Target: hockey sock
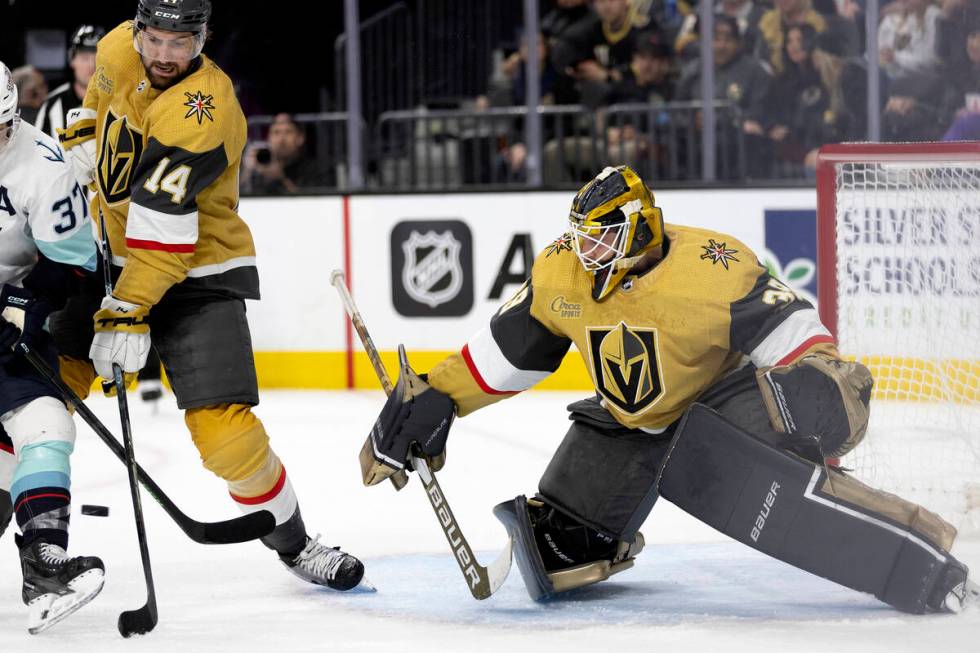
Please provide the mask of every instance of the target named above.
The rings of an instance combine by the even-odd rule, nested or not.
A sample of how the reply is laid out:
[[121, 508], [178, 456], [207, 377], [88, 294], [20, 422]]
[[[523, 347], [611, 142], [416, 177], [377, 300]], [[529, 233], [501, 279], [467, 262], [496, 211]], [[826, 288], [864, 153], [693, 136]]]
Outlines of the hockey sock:
[[20, 450], [19, 462], [14, 474], [11, 492], [17, 522], [23, 535], [23, 542], [25, 546], [38, 538], [67, 549], [70, 512], [70, 473], [69, 458], [73, 448], [72, 443], [55, 441], [27, 445]]

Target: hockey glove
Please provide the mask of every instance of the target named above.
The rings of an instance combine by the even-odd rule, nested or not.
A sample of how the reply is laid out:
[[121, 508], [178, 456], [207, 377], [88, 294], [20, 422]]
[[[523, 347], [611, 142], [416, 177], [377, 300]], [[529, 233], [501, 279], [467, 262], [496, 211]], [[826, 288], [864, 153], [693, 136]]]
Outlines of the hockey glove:
[[774, 429], [787, 435], [787, 448], [810, 460], [821, 463], [824, 458], [842, 456], [854, 448], [864, 437], [868, 423], [870, 398], [873, 385], [871, 373], [864, 365], [819, 355], [809, 355], [790, 365], [760, 369], [757, 373], [757, 378], [770, 419]]
[[85, 187], [94, 182], [97, 158], [95, 134], [96, 126], [96, 111], [82, 107], [78, 107], [68, 112], [66, 120], [66, 129], [57, 129], [60, 143], [67, 153], [72, 164], [77, 181]]
[[409, 366], [403, 345], [398, 347], [401, 371], [398, 381], [381, 412], [360, 454], [361, 467], [364, 484], [369, 486], [380, 482], [407, 466], [411, 469], [410, 458], [413, 453], [413, 447], [430, 461], [432, 471], [439, 471], [444, 461], [445, 445], [449, 430], [455, 416], [455, 404], [449, 396], [433, 388]]
[[119, 300], [110, 295], [103, 299], [100, 310], [94, 316], [95, 335], [89, 353], [97, 373], [104, 379], [113, 380], [113, 364], [119, 364], [124, 373], [136, 373], [145, 366], [150, 348], [150, 330], [148, 320], [148, 311], [146, 307]]
[[0, 364], [5, 364], [11, 361], [16, 354], [15, 347], [20, 342], [24, 342], [28, 347], [33, 348], [42, 332], [45, 321], [52, 310], [51, 304], [42, 298], [35, 297], [29, 290], [5, 284], [0, 289], [0, 306], [2, 313], [0, 320]]

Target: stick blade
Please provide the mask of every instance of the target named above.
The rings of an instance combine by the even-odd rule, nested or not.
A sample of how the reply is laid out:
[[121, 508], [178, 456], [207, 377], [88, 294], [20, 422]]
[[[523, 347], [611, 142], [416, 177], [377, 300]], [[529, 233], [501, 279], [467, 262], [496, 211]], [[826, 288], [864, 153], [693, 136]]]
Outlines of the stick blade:
[[156, 608], [148, 603], [137, 610], [121, 612], [118, 621], [118, 630], [125, 639], [134, 635], [142, 635], [151, 632], [156, 626], [158, 619]]
[[258, 539], [270, 534], [274, 530], [276, 525], [274, 516], [267, 510], [262, 510], [257, 512], [244, 515], [240, 517], [220, 522], [209, 522], [204, 524], [203, 537], [191, 538], [203, 544], [236, 544]]

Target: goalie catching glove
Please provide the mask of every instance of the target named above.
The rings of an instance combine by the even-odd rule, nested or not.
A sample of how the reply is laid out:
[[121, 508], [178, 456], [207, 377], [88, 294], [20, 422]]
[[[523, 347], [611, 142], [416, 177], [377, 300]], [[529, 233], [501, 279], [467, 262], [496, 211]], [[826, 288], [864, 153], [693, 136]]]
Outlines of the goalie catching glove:
[[775, 430], [787, 434], [786, 448], [806, 458], [819, 463], [825, 458], [840, 457], [853, 449], [865, 436], [869, 415], [869, 405], [873, 383], [871, 372], [862, 363], [845, 361], [814, 353], [792, 364], [757, 370], [757, 378], [770, 419]]
[[446, 440], [455, 415], [455, 404], [449, 396], [432, 387], [409, 366], [404, 347], [399, 345], [400, 374], [397, 384], [389, 396], [361, 451], [360, 460], [364, 484], [369, 486], [380, 482], [405, 468], [412, 469], [410, 459], [413, 454], [428, 459], [430, 468], [437, 472], [443, 465]]

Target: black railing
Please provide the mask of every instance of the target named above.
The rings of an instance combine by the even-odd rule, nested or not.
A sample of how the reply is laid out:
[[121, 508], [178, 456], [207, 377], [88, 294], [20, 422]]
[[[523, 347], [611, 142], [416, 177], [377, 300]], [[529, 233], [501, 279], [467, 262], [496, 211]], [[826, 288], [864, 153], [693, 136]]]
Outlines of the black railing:
[[[527, 184], [520, 166], [525, 106], [482, 110], [420, 110], [385, 112], [379, 116], [373, 135], [372, 154], [377, 174], [369, 186], [407, 190], [468, 188], [487, 185]], [[680, 181], [697, 179], [700, 174], [700, 102], [654, 104], [613, 105], [597, 112], [580, 105], [539, 107], [544, 144], [542, 165], [544, 186], [565, 186], [589, 180], [604, 165], [630, 164], [652, 183], [659, 180]], [[720, 179], [740, 180], [745, 178], [745, 146], [741, 128], [741, 115], [737, 107], [727, 102], [715, 102], [718, 117], [716, 143]]]

